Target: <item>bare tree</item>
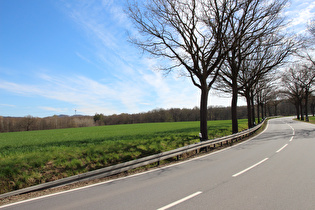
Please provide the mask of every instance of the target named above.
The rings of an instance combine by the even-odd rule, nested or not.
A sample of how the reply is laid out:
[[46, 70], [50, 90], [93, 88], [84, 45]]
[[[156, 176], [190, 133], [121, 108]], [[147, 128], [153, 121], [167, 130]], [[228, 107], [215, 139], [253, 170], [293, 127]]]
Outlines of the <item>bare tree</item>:
[[[307, 27], [307, 32], [309, 33], [305, 33], [300, 39], [301, 46], [299, 52], [298, 50], [296, 54], [299, 58], [300, 61], [301, 57], [304, 61], [302, 62], [307, 62], [314, 66], [315, 68], [315, 58], [311, 56], [314, 55], [315, 37], [315, 16], [311, 19]], [[310, 52], [314, 51], [313, 52], [313, 53]]]
[[263, 40], [267, 36], [271, 35], [276, 37], [284, 23], [284, 18], [280, 15], [288, 0], [245, 0], [243, 1], [233, 1], [235, 5], [237, 5], [238, 10], [229, 20], [229, 27], [227, 32], [224, 37], [225, 48], [230, 49], [226, 60], [227, 60], [226, 64], [222, 70], [222, 79], [226, 84], [232, 88], [232, 100], [231, 104], [232, 122], [232, 129], [233, 133], [238, 132], [237, 111], [237, 105], [238, 93], [241, 88], [238, 80], [238, 76], [242, 67], [242, 62], [249, 59], [246, 58], [256, 50], [252, 47], [259, 39]]
[[[315, 81], [315, 68], [311, 65], [295, 65], [286, 71], [283, 75], [282, 79], [282, 83], [285, 88], [284, 92], [294, 104], [296, 106], [297, 118], [298, 119], [304, 120], [303, 111], [303, 99], [304, 101], [304, 105], [306, 117], [306, 121], [308, 121], [308, 100], [313, 90], [313, 86]], [[301, 119], [300, 117], [301, 114]]]
[[26, 131], [30, 131], [32, 127], [33, 125], [34, 127], [34, 125], [38, 119], [30, 115], [27, 115], [29, 116], [25, 116], [24, 119], [23, 117], [20, 124], [21, 128], [25, 130]]
[[130, 41], [145, 51], [152, 55], [169, 59], [170, 65], [161, 69], [169, 71], [179, 68], [183, 69], [190, 78], [193, 84], [201, 90], [200, 111], [200, 131], [202, 135], [202, 140], [208, 139], [207, 124], [207, 107], [209, 91], [218, 75], [219, 69], [226, 54], [222, 46], [222, 36], [227, 33], [228, 19], [234, 11], [229, 9], [232, 7], [226, 6], [232, 1], [226, 0], [217, 1], [185, 0], [152, 0], [141, 3], [134, 0], [128, 3], [128, 7], [127, 12], [141, 36], [133, 37]]
[[311, 65], [307, 66], [308, 65], [304, 65], [300, 70], [300, 74], [301, 76], [297, 78], [300, 85], [304, 93], [305, 107], [305, 119], [308, 123], [309, 120], [308, 115], [308, 104], [309, 98], [311, 94], [314, 90], [312, 89], [314, 84], [315, 84], [315, 66]]
[[240, 65], [240, 71], [238, 75], [238, 83], [240, 87], [239, 93], [245, 97], [247, 101], [248, 111], [248, 124], [249, 128], [254, 126], [255, 119], [254, 98], [258, 93], [259, 91], [258, 87], [261, 80], [267, 82], [266, 78], [270, 79], [273, 77], [267, 75], [275, 75], [277, 68], [284, 64], [286, 58], [294, 52], [295, 44], [294, 40], [285, 39], [287, 38], [283, 35], [276, 36], [267, 34], [263, 38], [265, 39], [260, 38], [252, 45], [253, 51], [245, 57], [242, 61]]

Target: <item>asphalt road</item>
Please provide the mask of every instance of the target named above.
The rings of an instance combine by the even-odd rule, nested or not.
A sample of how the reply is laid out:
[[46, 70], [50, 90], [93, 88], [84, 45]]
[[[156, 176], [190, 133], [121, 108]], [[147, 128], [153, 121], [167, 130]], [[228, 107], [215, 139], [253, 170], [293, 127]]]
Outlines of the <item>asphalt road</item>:
[[4, 207], [3, 209], [125, 209], [215, 209], [248, 209], [252, 210], [265, 209], [307, 209], [311, 210], [315, 209], [315, 125], [294, 121], [289, 118], [277, 118], [269, 121], [267, 129], [261, 134], [255, 138], [224, 150], [198, 158], [146, 173], [94, 185], [18, 203]]

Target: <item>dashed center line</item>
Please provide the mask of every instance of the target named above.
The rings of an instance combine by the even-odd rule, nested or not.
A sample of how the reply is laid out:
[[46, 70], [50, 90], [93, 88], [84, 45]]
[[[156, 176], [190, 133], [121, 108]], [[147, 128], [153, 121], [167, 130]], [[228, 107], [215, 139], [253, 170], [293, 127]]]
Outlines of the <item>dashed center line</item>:
[[162, 207], [157, 210], [165, 210], [170, 208], [181, 203], [194, 197], [202, 193], [203, 192], [199, 191], [186, 197], [172, 203], [163, 207]]
[[242, 171], [240, 171], [240, 172], [233, 175], [232, 176], [232, 177], [236, 177], [244, 173], [257, 166], [261, 164], [270, 158], [266, 158], [261, 161], [247, 168]]
[[287, 146], [289, 145], [287, 144], [286, 144], [278, 150], [275, 152], [278, 153], [282, 150]]

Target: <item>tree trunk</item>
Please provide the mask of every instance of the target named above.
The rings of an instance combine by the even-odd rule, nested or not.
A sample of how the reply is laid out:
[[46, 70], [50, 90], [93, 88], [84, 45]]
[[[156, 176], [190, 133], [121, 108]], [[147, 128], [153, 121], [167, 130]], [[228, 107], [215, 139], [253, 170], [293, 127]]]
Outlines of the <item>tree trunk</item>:
[[248, 128], [251, 128], [252, 126], [252, 114], [251, 110], [252, 112], [250, 98], [249, 96], [246, 96], [247, 106], [247, 112], [248, 124]]
[[252, 112], [251, 110], [252, 122], [251, 127], [254, 127], [255, 123], [255, 112], [254, 97], [252, 93], [250, 98], [251, 100], [251, 106]]
[[207, 87], [206, 87], [202, 89], [201, 90], [200, 110], [200, 132], [202, 136], [201, 137], [201, 141], [209, 140], [208, 139], [207, 116], [207, 111], [208, 95], [209, 91]]
[[309, 122], [308, 113], [308, 102], [309, 92], [307, 88], [306, 87], [305, 96], [305, 121], [308, 122]]
[[231, 111], [232, 119], [232, 133], [235, 134], [233, 133], [238, 133], [238, 128], [237, 111], [237, 102], [238, 96], [237, 83], [235, 82], [233, 82], [232, 93]]
[[259, 94], [257, 94], [257, 113], [258, 121], [258, 125], [260, 122], [260, 105]]
[[267, 117], [267, 103], [265, 99], [264, 106], [265, 106], [264, 109], [264, 117]]
[[261, 116], [263, 120], [265, 117], [264, 108], [264, 104], [262, 100], [261, 103]]
[[299, 102], [297, 101], [296, 100], [294, 104], [295, 106], [297, 119], [300, 120], [300, 113], [299, 110], [300, 112], [299, 106]]
[[300, 113], [301, 117], [300, 120], [304, 121], [304, 116], [303, 111], [302, 100], [299, 101]]

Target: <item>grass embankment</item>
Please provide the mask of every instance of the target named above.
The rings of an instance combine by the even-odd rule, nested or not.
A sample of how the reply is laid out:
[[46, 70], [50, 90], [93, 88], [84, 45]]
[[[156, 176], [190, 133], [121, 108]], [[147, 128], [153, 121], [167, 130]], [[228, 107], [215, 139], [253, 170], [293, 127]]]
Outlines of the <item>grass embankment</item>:
[[[37, 131], [6, 133], [0, 133], [0, 194], [14, 190], [82, 173], [111, 165], [174, 149], [180, 147], [198, 142], [199, 122], [178, 122], [174, 123], [157, 123], [105, 126], [67, 129]], [[209, 129], [209, 139], [231, 134], [231, 121], [209, 121], [208, 125]], [[247, 128], [247, 120], [239, 120], [239, 131]]]
[[313, 124], [315, 124], [315, 117], [314, 116], [310, 116], [312, 117], [309, 117], [309, 122]]
[[[310, 123], [315, 124], [315, 116], [309, 116], [309, 122], [307, 123]], [[295, 118], [295, 120], [300, 121], [302, 120], [299, 120]], [[303, 122], [305, 122], [304, 120]]]

